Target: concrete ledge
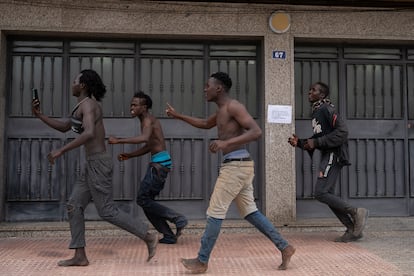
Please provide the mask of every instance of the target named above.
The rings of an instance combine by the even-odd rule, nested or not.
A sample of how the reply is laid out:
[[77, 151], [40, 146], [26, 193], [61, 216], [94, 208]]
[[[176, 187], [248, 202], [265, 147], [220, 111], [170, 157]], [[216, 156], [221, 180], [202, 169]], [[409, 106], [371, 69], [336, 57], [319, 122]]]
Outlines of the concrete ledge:
[[[0, 238], [13, 237], [70, 237], [69, 225], [68, 222], [18, 222], [8, 223], [4, 222], [0, 224]], [[275, 225], [282, 233], [290, 232], [313, 232], [330, 231], [341, 232], [345, 230], [336, 218], [317, 218], [315, 219], [299, 219], [295, 222], [283, 225]], [[375, 217], [369, 219], [365, 232], [407, 231], [413, 231], [414, 227], [414, 217]], [[105, 221], [86, 221], [86, 231], [88, 236], [126, 236], [131, 234]], [[225, 220], [221, 229], [222, 233], [253, 233], [259, 231], [245, 220]], [[194, 234], [202, 234], [205, 226], [205, 220], [191, 220], [183, 233]]]
[[[65, 237], [69, 237], [70, 235], [68, 222], [15, 222], [11, 223], [0, 223], [0, 238], [9, 237], [57, 237], [61, 236]], [[275, 225], [281, 232], [307, 232], [318, 231], [322, 229], [336, 231], [342, 231], [341, 225], [333, 220], [319, 222], [317, 221], [303, 223], [301, 222], [297, 222], [287, 225]], [[120, 236], [131, 235], [131, 234], [105, 221], [86, 221], [86, 231], [88, 236]], [[250, 233], [258, 231], [251, 224], [244, 220], [224, 220], [221, 231], [223, 233]], [[192, 220], [186, 228], [185, 227], [184, 233], [199, 234], [203, 233], [205, 226], [205, 220]]]

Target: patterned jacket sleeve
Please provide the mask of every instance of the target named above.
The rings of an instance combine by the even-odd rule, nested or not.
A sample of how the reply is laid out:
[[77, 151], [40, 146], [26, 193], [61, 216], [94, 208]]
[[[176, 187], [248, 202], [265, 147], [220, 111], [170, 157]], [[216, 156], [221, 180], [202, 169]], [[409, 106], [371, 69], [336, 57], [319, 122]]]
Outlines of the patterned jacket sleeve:
[[337, 148], [344, 144], [346, 144], [348, 139], [348, 129], [345, 123], [339, 114], [333, 109], [327, 108], [326, 111], [326, 116], [328, 116], [331, 126], [333, 130], [329, 133], [323, 136], [314, 139], [315, 147], [322, 150]]
[[[300, 149], [305, 150], [304, 147], [304, 146], [307, 142], [307, 139], [298, 139], [298, 142], [297, 147], [302, 148]], [[310, 156], [312, 158], [314, 151], [314, 149], [306, 149], [306, 150]]]

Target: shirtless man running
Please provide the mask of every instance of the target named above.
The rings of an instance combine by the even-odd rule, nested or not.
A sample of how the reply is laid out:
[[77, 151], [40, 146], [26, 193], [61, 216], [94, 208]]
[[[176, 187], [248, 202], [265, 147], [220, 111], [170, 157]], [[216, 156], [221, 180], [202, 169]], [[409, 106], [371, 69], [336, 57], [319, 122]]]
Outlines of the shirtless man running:
[[[160, 243], [169, 244], [175, 244], [183, 229], [188, 223], [186, 217], [167, 207], [155, 201], [155, 197], [159, 195], [163, 188], [172, 164], [171, 158], [169, 154], [166, 150], [166, 145], [162, 128], [159, 120], [148, 111], [152, 108], [152, 99], [142, 91], [138, 91], [131, 100], [130, 111], [132, 117], [136, 117], [140, 120], [141, 132], [140, 136], [125, 138], [121, 138], [109, 137], [109, 144], [116, 144], [120, 143], [127, 144], [143, 144], [143, 146], [130, 153], [122, 153], [117, 156], [120, 161], [150, 153], [151, 155], [151, 161], [148, 166], [146, 174], [139, 187], [137, 198], [137, 204], [142, 207], [147, 218], [153, 225], [157, 231], [163, 234], [163, 238], [159, 240]], [[176, 234], [173, 233], [167, 222], [168, 221], [176, 225]]]
[[37, 98], [32, 101], [32, 113], [50, 127], [62, 132], [73, 131], [79, 135], [74, 139], [60, 148], [52, 151], [47, 156], [50, 163], [54, 164], [55, 160], [67, 152], [83, 145], [86, 153], [86, 161], [83, 174], [76, 182], [73, 188], [72, 193], [67, 204], [67, 209], [71, 233], [70, 249], [75, 249], [74, 257], [58, 262], [58, 266], [85, 266], [89, 264], [85, 250], [85, 228], [84, 211], [89, 203], [93, 200], [99, 215], [105, 220], [131, 233], [140, 238], [146, 243], [148, 250], [148, 261], [155, 255], [157, 243], [157, 234], [148, 232], [149, 226], [137, 217], [133, 218], [118, 208], [112, 198], [112, 158], [106, 150], [102, 107], [99, 103], [106, 93], [106, 88], [98, 74], [93, 70], [88, 69], [82, 71], [74, 80], [72, 86], [72, 95], [76, 97], [78, 102], [73, 109], [71, 117], [64, 120], [58, 120], [44, 115], [40, 109], [40, 102]]
[[258, 139], [263, 132], [242, 104], [229, 96], [228, 92], [233, 84], [227, 73], [218, 72], [211, 75], [206, 84], [204, 90], [207, 101], [216, 103], [218, 111], [206, 119], [195, 118], [178, 113], [171, 105], [167, 104], [166, 114], [170, 116], [181, 120], [197, 128], [210, 129], [217, 126], [218, 130], [218, 140], [212, 141], [208, 148], [213, 154], [222, 151], [223, 161], [207, 211], [207, 221], [205, 230], [201, 240], [201, 245], [197, 257], [193, 259], [181, 259], [182, 264], [192, 273], [203, 273], [207, 271], [209, 258], [219, 234], [221, 226], [232, 200], [236, 202], [240, 215], [268, 237], [281, 252], [282, 256], [282, 262], [277, 269], [282, 270], [287, 269], [290, 260], [296, 249], [284, 239], [273, 225], [257, 208], [253, 193], [254, 163], [244, 146], [250, 142]]

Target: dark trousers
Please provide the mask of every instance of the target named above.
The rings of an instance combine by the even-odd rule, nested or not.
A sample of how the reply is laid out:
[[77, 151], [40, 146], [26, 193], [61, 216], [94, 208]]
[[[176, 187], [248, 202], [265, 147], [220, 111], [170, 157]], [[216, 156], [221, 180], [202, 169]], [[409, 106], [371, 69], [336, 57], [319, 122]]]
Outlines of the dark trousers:
[[155, 199], [160, 193], [164, 187], [165, 181], [168, 174], [168, 169], [159, 167], [160, 165], [155, 166], [153, 163], [150, 163], [145, 176], [140, 185], [137, 197], [137, 204], [142, 207], [145, 214], [148, 219], [158, 232], [162, 233], [165, 239], [172, 241], [176, 240], [175, 236], [167, 222], [168, 221], [177, 224], [178, 220], [186, 219], [182, 215], [171, 209], [158, 203]]
[[93, 200], [99, 215], [105, 220], [129, 232], [142, 239], [144, 239], [149, 226], [137, 217], [132, 217], [118, 208], [113, 200], [112, 171], [112, 159], [107, 153], [98, 153], [91, 156], [87, 156], [87, 160], [84, 173], [74, 186], [72, 193], [67, 205], [68, 214], [72, 239], [71, 240], [69, 248], [73, 249], [85, 247], [85, 228], [84, 211], [88, 204]]
[[355, 208], [339, 197], [335, 194], [335, 190], [336, 182], [342, 168], [338, 163], [337, 165], [337, 159], [334, 153], [328, 153], [322, 155], [321, 159], [320, 168], [320, 174], [317, 180], [315, 190], [315, 198], [319, 201], [328, 205], [329, 207], [341, 222], [346, 228], [352, 230], [354, 225], [350, 213]]

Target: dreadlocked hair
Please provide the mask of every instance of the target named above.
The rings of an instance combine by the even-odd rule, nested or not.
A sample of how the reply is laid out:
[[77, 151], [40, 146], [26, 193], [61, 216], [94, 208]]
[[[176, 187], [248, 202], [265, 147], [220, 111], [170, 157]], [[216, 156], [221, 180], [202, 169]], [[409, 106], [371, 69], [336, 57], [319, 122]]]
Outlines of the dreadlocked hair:
[[98, 101], [101, 101], [104, 96], [106, 92], [106, 87], [103, 83], [101, 78], [97, 73], [97, 72], [91, 69], [86, 69], [81, 71], [81, 74], [79, 82], [85, 84], [87, 88], [89, 97], [92, 96]]

